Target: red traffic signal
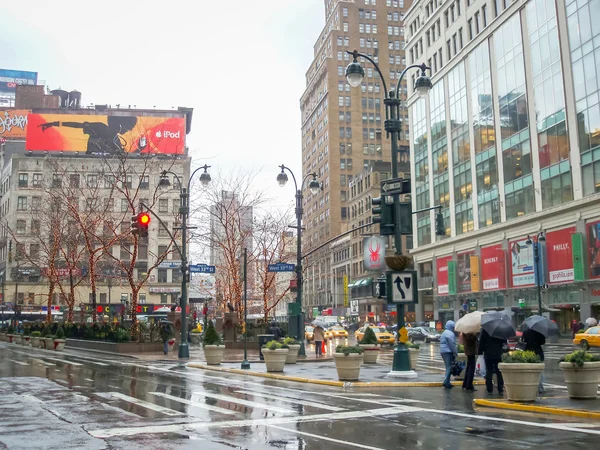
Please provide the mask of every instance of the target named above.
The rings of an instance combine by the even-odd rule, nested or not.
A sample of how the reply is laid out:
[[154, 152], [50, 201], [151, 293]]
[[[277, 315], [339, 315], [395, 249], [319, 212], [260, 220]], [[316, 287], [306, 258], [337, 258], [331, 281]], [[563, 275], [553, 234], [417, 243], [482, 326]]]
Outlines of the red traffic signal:
[[150, 215], [147, 213], [140, 213], [138, 216], [138, 223], [142, 226], [148, 226], [151, 220]]

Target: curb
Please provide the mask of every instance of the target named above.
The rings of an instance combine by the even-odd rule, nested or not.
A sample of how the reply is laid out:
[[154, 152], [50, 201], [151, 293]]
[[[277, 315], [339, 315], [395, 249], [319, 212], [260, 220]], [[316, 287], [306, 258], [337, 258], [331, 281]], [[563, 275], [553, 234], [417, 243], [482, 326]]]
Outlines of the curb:
[[553, 415], [566, 416], [590, 419], [600, 420], [600, 412], [585, 410], [572, 409], [552, 407], [531, 405], [515, 402], [499, 401], [480, 399], [474, 399], [473, 402], [475, 406], [487, 407], [501, 409], [547, 414]]
[[[268, 373], [249, 371], [241, 369], [228, 368], [204, 365], [205, 364], [189, 363], [187, 367], [213, 371], [237, 374], [284, 381], [288, 381], [312, 384], [323, 385], [338, 387], [355, 387], [359, 388], [374, 387], [442, 387], [442, 382], [350, 382], [314, 379]], [[455, 386], [461, 386], [463, 382], [451, 382]], [[473, 384], [477, 385], [485, 383], [480, 381]]]

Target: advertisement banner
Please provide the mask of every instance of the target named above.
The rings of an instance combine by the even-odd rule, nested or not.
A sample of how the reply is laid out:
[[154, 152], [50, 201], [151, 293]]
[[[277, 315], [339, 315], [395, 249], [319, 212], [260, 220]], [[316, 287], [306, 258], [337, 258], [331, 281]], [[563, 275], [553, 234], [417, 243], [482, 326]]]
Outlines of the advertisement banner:
[[348, 276], [345, 274], [343, 277], [343, 284], [344, 302], [344, 306], [347, 307], [348, 307]]
[[385, 251], [386, 239], [380, 236], [371, 236], [363, 240], [363, 249], [364, 259], [363, 261], [364, 269], [370, 271], [382, 271], [387, 269], [385, 262]]
[[479, 267], [479, 256], [475, 255], [469, 255], [470, 265], [470, 274], [471, 278], [470, 283], [470, 287], [472, 292], [479, 292], [481, 288], [481, 283]]
[[489, 290], [506, 289], [506, 253], [501, 244], [495, 245], [481, 249], [481, 258], [482, 262], [481, 269], [481, 276], [484, 291]]
[[509, 242], [510, 253], [511, 275], [511, 286], [514, 287], [535, 286], [534, 260], [534, 249], [526, 244], [527, 238], [516, 241]]
[[600, 221], [586, 224], [587, 249], [589, 265], [589, 278], [600, 278]]
[[449, 285], [448, 291], [450, 295], [456, 295], [457, 291], [457, 265], [456, 261], [448, 261], [447, 265], [448, 279], [448, 287]]
[[586, 277], [585, 268], [584, 256], [584, 252], [583, 233], [573, 233], [571, 236], [572, 252], [574, 275], [574, 281], [584, 281]]
[[449, 293], [448, 276], [448, 262], [452, 260], [452, 256], [447, 256], [445, 257], [437, 258], [437, 291], [438, 295], [446, 295]]
[[34, 151], [47, 151], [84, 152], [91, 154], [150, 153], [157, 154], [183, 154], [185, 145], [185, 118], [166, 118], [138, 116], [76, 115], [60, 114], [31, 114], [28, 118], [28, 127], [26, 137], [26, 149]]
[[11, 139], [24, 139], [26, 136], [28, 117], [31, 111], [29, 110], [0, 110], [0, 138]]
[[37, 72], [22, 71], [18, 70], [0, 69], [0, 97], [9, 94], [13, 96], [15, 95], [17, 85], [37, 85]]
[[560, 284], [574, 281], [574, 274], [572, 240], [572, 234], [576, 231], [575, 227], [571, 227], [564, 229], [558, 230], [546, 233], [546, 244], [548, 276], [548, 284]]
[[473, 252], [465, 252], [457, 255], [457, 266], [458, 288], [458, 292], [471, 292], [471, 261], [470, 257], [475, 253]]

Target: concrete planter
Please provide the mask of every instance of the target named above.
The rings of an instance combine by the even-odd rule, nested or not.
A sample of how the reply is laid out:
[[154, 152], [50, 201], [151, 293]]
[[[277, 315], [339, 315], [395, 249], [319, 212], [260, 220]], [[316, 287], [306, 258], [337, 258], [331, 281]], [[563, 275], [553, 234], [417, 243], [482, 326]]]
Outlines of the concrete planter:
[[45, 342], [45, 348], [49, 350], [54, 350], [54, 338], [43, 338]]
[[585, 362], [582, 367], [566, 362], [561, 362], [558, 367], [563, 371], [570, 398], [579, 399], [595, 399], [597, 395], [598, 386], [600, 378], [600, 362]]
[[535, 401], [538, 390], [541, 375], [544, 369], [544, 363], [501, 363], [497, 366], [502, 373], [507, 394], [508, 400], [512, 401], [531, 402]]
[[7, 342], [12, 343], [16, 342], [14, 340], [14, 335], [12, 334], [7, 334]]
[[20, 334], [17, 334], [13, 335], [13, 342], [16, 344], [21, 344], [22, 342], [22, 336]]
[[380, 351], [380, 346], [377, 344], [359, 344], [359, 347], [364, 350], [363, 357], [363, 362], [366, 364], [373, 364], [377, 363], [378, 356]]
[[342, 381], [355, 381], [359, 379], [360, 369], [363, 362], [363, 354], [352, 353], [345, 355], [342, 353], [333, 353], [339, 380]]
[[56, 351], [64, 351], [65, 344], [66, 340], [64, 339], [54, 339], [53, 342], [53, 349]]
[[420, 349], [409, 348], [409, 353], [411, 365], [411, 370], [416, 370], [416, 368], [418, 360], [418, 356], [420, 352]]
[[31, 346], [35, 348], [39, 348], [40, 346], [40, 337], [38, 336], [32, 336], [31, 339]]
[[8, 341], [7, 334], [5, 333], [0, 333], [0, 341], [5, 342], [7, 342]]
[[199, 346], [201, 342], [201, 334], [199, 333], [192, 333], [190, 334], [191, 344], [194, 345]]
[[288, 364], [296, 364], [300, 347], [300, 345], [298, 344], [290, 344], [292, 345], [288, 345], [289, 349], [289, 351], [286, 357], [286, 359], [285, 363]]
[[204, 352], [207, 364], [210, 365], [220, 365], [223, 358], [225, 347], [224, 345], [216, 346], [218, 345], [205, 345], [204, 348]]
[[29, 336], [23, 336], [22, 339], [22, 345], [27, 346], [29, 346], [31, 343], [31, 337]]
[[270, 350], [263, 348], [262, 351], [267, 370], [267, 372], [283, 372], [289, 350], [288, 348], [282, 349]]

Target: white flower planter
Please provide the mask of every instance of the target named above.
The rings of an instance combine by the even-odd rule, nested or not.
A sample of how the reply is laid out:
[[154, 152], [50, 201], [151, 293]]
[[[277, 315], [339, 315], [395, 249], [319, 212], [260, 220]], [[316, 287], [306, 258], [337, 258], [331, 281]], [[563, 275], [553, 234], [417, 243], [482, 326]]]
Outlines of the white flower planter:
[[54, 338], [44, 338], [45, 344], [45, 348], [48, 350], [54, 350]]
[[31, 346], [35, 348], [39, 348], [40, 346], [40, 337], [38, 336], [32, 336], [30, 342], [31, 342]]
[[333, 353], [339, 380], [342, 381], [355, 381], [359, 379], [360, 368], [363, 361], [363, 354], [352, 353], [345, 355], [342, 353]]
[[13, 335], [13, 342], [16, 344], [21, 344], [22, 342], [22, 336], [20, 334], [17, 334]]
[[53, 346], [54, 350], [57, 351], [64, 351], [65, 344], [66, 340], [64, 339], [54, 339]]
[[582, 367], [566, 362], [561, 362], [558, 367], [563, 371], [570, 398], [581, 399], [595, 399], [597, 395], [598, 386], [600, 378], [600, 362], [585, 362]]
[[544, 363], [500, 363], [498, 367], [502, 374], [507, 394], [508, 400], [512, 401], [531, 402], [535, 401], [538, 390], [541, 375], [544, 369]]
[[205, 345], [204, 348], [204, 352], [207, 364], [210, 365], [220, 365], [223, 358], [225, 347], [224, 345], [216, 346], [218, 345]]
[[6, 333], [1, 333], [0, 336], [0, 341], [6, 342], [8, 340], [7, 335]]
[[363, 357], [363, 363], [368, 364], [373, 364], [377, 363], [378, 356], [380, 351], [380, 346], [377, 344], [359, 344], [359, 347], [364, 350]]
[[267, 369], [267, 372], [283, 372], [289, 350], [288, 348], [282, 349], [270, 350], [263, 348], [262, 352]]
[[285, 363], [288, 364], [296, 364], [300, 347], [300, 345], [298, 344], [290, 344], [292, 345], [288, 345], [289, 349], [289, 351], [287, 355]]
[[30, 336], [23, 336], [22, 339], [22, 345], [27, 346], [31, 345], [30, 344], [31, 338]]
[[409, 353], [411, 365], [411, 370], [416, 370], [416, 368], [418, 360], [418, 356], [420, 352], [420, 349], [409, 348]]

